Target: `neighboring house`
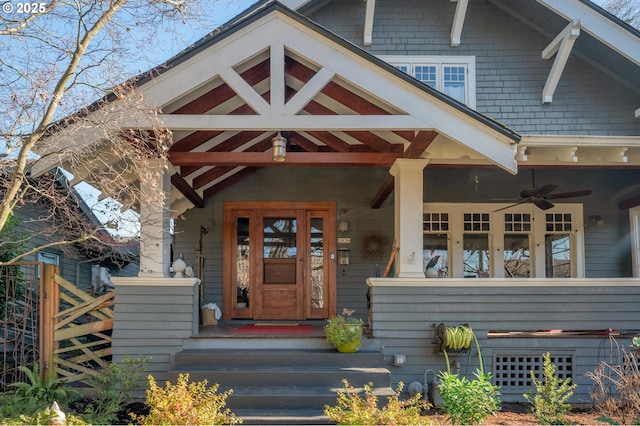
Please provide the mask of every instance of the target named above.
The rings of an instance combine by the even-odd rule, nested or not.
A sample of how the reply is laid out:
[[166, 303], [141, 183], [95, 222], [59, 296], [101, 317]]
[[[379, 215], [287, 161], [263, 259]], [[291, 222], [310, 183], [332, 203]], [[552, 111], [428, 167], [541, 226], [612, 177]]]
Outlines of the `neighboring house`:
[[[26, 191], [25, 202], [19, 203], [14, 213], [20, 224], [18, 230], [28, 235], [28, 240], [23, 250], [28, 251], [38, 247], [44, 248], [21, 259], [20, 262], [40, 262], [57, 265], [60, 269], [60, 275], [86, 292], [104, 292], [103, 278], [107, 275], [122, 276], [135, 276], [139, 268], [138, 261], [137, 242], [122, 244], [114, 242], [109, 250], [91, 242], [80, 244], [50, 245], [57, 242], [77, 237], [81, 229], [93, 230], [102, 224], [76, 190], [70, 187], [66, 178], [61, 171], [54, 169], [29, 181], [30, 189]], [[60, 195], [59, 202], [64, 205], [57, 208], [36, 195], [37, 191], [47, 192], [51, 191], [51, 185], [55, 185]], [[78, 212], [72, 220], [65, 220], [65, 215], [71, 212]], [[103, 231], [103, 238], [114, 239]]]
[[[223, 342], [199, 337], [198, 310], [200, 303], [215, 302], [222, 307], [224, 322], [322, 320], [350, 307], [365, 319], [370, 299], [371, 350], [381, 350], [394, 382], [422, 381], [426, 370], [446, 370], [443, 357], [433, 351], [437, 325], [471, 324], [478, 337], [487, 366], [503, 389], [503, 400], [520, 400], [530, 385], [527, 371], [540, 365], [542, 352], [552, 351], [561, 369], [579, 385], [574, 401], [588, 402], [590, 381], [583, 375], [607, 356], [609, 329], [625, 346], [640, 327], [638, 319], [640, 246], [640, 33], [586, 0], [398, 0], [310, 1], [260, 2], [170, 61], [152, 77], [138, 77], [138, 88], [162, 113], [160, 117], [173, 132], [174, 142], [169, 155], [171, 178], [165, 185], [172, 212], [185, 218], [176, 222], [174, 251], [196, 268], [203, 292], [194, 278], [170, 278], [169, 213], [165, 209], [163, 220], [143, 225], [141, 268], [137, 278], [117, 280], [114, 354], [152, 354], [151, 371], [162, 379], [172, 367], [175, 354], [186, 348], [220, 348]], [[389, 261], [394, 241], [398, 249], [391, 278], [378, 278]], [[152, 126], [138, 118], [121, 123], [123, 128]], [[406, 364], [393, 365], [394, 355], [405, 355]], [[254, 340], [248, 347], [265, 347]]]

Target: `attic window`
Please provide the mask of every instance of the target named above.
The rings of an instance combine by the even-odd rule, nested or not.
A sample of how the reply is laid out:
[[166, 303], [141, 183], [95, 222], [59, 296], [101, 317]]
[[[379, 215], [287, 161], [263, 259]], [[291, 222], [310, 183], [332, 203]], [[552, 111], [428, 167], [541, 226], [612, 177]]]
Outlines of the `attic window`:
[[475, 81], [475, 56], [455, 56], [451, 57], [445, 56], [382, 56], [381, 59], [401, 70], [411, 75], [422, 82], [448, 95], [470, 107], [475, 109], [476, 104]]

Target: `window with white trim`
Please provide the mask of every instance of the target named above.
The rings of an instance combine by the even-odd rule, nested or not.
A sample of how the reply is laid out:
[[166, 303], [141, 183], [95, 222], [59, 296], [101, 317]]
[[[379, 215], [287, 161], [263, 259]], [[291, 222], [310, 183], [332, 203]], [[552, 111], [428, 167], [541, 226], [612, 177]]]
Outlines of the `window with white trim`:
[[380, 56], [381, 59], [439, 91], [452, 97], [470, 107], [475, 109], [476, 101], [475, 56]]
[[541, 277], [554, 278], [584, 277], [584, 264], [583, 217], [581, 204], [558, 204], [551, 209], [544, 211], [531, 204], [523, 204], [500, 210], [509, 205], [501, 204], [423, 203], [423, 259], [426, 277], [482, 278], [486, 277], [515, 278]]

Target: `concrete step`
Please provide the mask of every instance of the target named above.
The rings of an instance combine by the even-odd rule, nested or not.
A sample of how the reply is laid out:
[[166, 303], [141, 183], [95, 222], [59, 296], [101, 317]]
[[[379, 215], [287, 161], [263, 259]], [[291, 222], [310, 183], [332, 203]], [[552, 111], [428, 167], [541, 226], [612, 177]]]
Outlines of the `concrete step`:
[[[361, 387], [370, 382], [377, 384], [388, 384], [390, 380], [390, 372], [387, 368], [362, 367], [328, 367], [324, 366], [318, 367], [311, 366], [307, 367], [263, 367], [259, 366], [241, 367], [220, 367], [205, 368], [199, 367], [181, 367], [179, 373], [189, 373], [190, 381], [201, 381], [205, 379], [210, 383], [218, 383], [222, 389], [235, 388], [243, 386], [305, 386], [311, 384], [315, 386], [333, 386], [340, 385], [342, 379], [347, 379], [354, 387]], [[177, 377], [178, 371], [171, 371], [168, 378], [174, 382]]]
[[[360, 351], [356, 353], [341, 353], [333, 349], [318, 349], [310, 350], [298, 349], [294, 350], [282, 349], [189, 349], [176, 353], [174, 363], [176, 367], [188, 367], [193, 368], [197, 367], [214, 368], [220, 366], [233, 366], [246, 367], [259, 366], [272, 367], [285, 366], [289, 367], [298, 366], [310, 366], [315, 365], [319, 366], [352, 367], [381, 367], [384, 363], [384, 357], [381, 351], [377, 350], [369, 351]], [[242, 364], [238, 365], [241, 359]]]
[[[277, 418], [290, 414], [292, 422], [302, 412], [311, 410], [321, 423], [328, 419], [322, 419], [324, 405], [336, 405], [337, 391], [343, 389], [343, 380], [348, 380], [353, 387], [361, 388], [368, 383], [372, 383], [374, 392], [379, 396], [381, 402], [395, 393], [390, 386], [391, 374], [384, 364], [384, 354], [380, 351], [363, 351], [351, 354], [340, 353], [335, 350], [318, 349], [314, 350], [220, 349], [207, 350], [189, 349], [176, 354], [173, 367], [169, 372], [168, 379], [174, 382], [180, 373], [189, 373], [190, 381], [201, 381], [206, 378], [210, 385], [220, 384], [219, 391], [233, 390], [227, 400], [227, 406], [234, 414], [238, 409], [251, 413], [253, 424], [264, 422], [278, 423]], [[263, 419], [259, 413], [275, 412], [279, 413], [271, 420]], [[306, 420], [298, 423], [307, 424]]]
[[[281, 411], [292, 410], [310, 410], [322, 412], [325, 405], [335, 405], [337, 398], [337, 391], [341, 388], [317, 387], [307, 386], [303, 387], [293, 386], [285, 387], [242, 387], [234, 390], [227, 400], [227, 406], [234, 412], [237, 410], [277, 410]], [[389, 387], [387, 388], [375, 388], [374, 393], [379, 396], [380, 401], [386, 402], [386, 397], [393, 394], [393, 390]]]
[[324, 414], [323, 410], [254, 410], [251, 409], [247, 410], [236, 410], [234, 413], [243, 420], [243, 425], [313, 425], [317, 424], [322, 425], [335, 424]]

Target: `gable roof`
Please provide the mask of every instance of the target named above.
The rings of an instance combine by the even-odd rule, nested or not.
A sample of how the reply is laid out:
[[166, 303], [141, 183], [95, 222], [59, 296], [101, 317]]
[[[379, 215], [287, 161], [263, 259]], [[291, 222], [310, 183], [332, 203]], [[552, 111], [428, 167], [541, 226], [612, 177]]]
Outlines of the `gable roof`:
[[[389, 166], [399, 157], [417, 158], [425, 155], [425, 149], [433, 142], [441, 146], [436, 157], [447, 150], [441, 147], [456, 146], [456, 157], [466, 156], [516, 172], [515, 144], [520, 138], [518, 134], [505, 126], [414, 79], [278, 2], [268, 1], [255, 4], [241, 16], [207, 36], [160, 67], [137, 79], [137, 84], [147, 101], [162, 109], [161, 119], [175, 134], [169, 158], [174, 167], [172, 182], [177, 191], [172, 194], [172, 208], [180, 212], [192, 206], [204, 206], [204, 200], [260, 167], [273, 166]], [[275, 164], [271, 159], [271, 137], [281, 131], [291, 142], [286, 162]], [[148, 124], [143, 117], [132, 117], [121, 121], [122, 128], [145, 128]], [[93, 143], [88, 140], [74, 143]]]

